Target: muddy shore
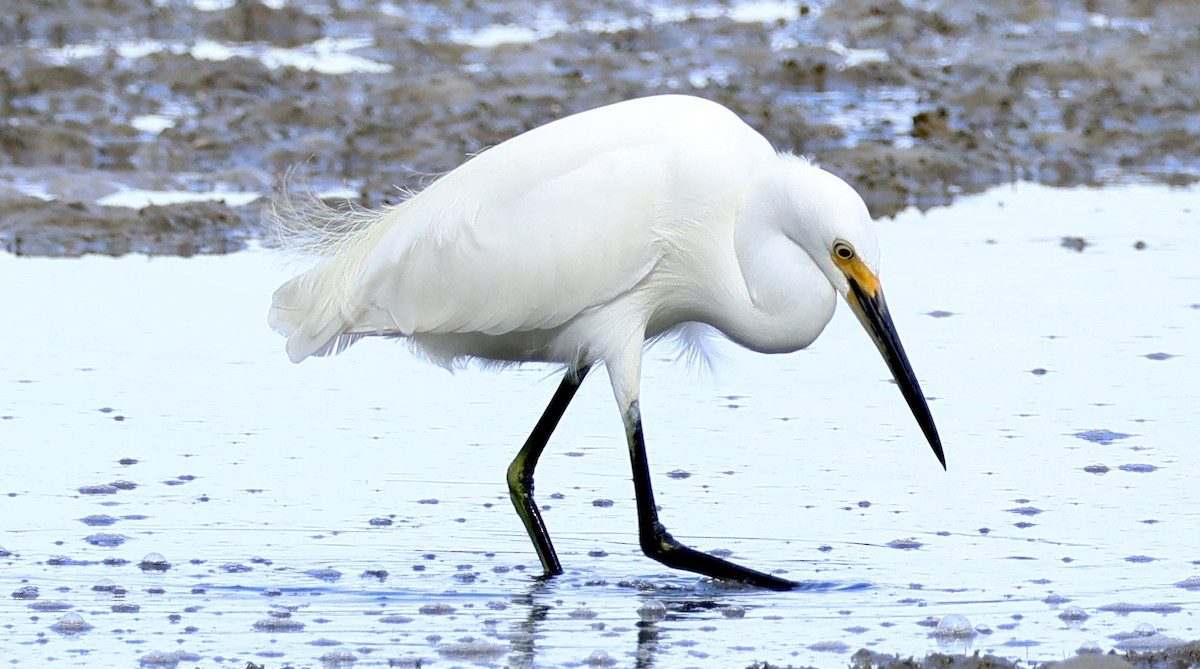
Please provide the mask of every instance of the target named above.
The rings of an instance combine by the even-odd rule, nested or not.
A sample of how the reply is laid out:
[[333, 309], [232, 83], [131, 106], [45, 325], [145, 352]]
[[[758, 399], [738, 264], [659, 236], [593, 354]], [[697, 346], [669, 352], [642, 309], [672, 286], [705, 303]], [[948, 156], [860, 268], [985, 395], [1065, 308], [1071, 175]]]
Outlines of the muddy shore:
[[[1183, 186], [1200, 179], [1200, 69], [1200, 6], [1187, 1], [966, 3], [865, 0], [803, 4], [778, 16], [741, 16], [732, 10], [569, 3], [553, 8], [520, 1], [382, 4], [294, 2], [277, 9], [254, 0], [206, 4], [141, 0], [73, 4], [51, 13], [32, 0], [18, 0], [0, 20], [0, 111], [0, 239], [8, 252], [31, 255], [226, 253], [259, 235], [259, 210], [282, 175], [297, 164], [313, 188], [339, 188], [358, 205], [392, 202], [475, 152], [549, 120], [613, 101], [663, 92], [690, 93], [721, 101], [783, 148], [810, 155], [860, 188], [876, 215], [886, 216], [908, 206], [935, 206], [997, 184], [1025, 180], [1064, 186], [1142, 179]], [[218, 193], [211, 202], [109, 207], [105, 198], [131, 189]], [[220, 200], [220, 192], [262, 194], [249, 205]]]

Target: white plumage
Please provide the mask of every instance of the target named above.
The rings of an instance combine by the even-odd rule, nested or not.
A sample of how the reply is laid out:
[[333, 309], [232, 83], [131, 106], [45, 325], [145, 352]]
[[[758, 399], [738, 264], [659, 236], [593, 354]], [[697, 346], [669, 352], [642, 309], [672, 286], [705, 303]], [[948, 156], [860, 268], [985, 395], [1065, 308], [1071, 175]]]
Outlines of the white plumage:
[[[288, 354], [294, 362], [335, 351], [358, 335], [405, 335], [438, 361], [468, 354], [513, 361], [546, 360], [572, 365], [604, 357], [611, 333], [590, 328], [590, 337], [569, 325], [578, 318], [620, 309], [651, 337], [678, 323], [694, 319], [737, 330], [726, 314], [712, 312], [712, 301], [768, 308], [771, 296], [751, 294], [804, 288], [803, 284], [750, 286], [756, 277], [744, 275], [745, 265], [772, 255], [769, 249], [744, 248], [751, 257], [738, 258], [733, 236], [738, 215], [759, 214], [747, 199], [777, 185], [774, 204], [787, 209], [784, 173], [800, 184], [818, 174], [838, 188], [831, 196], [853, 193], [801, 159], [779, 156], [761, 136], [720, 105], [696, 98], [663, 95], [610, 106], [550, 123], [481, 153], [406, 201], [363, 218], [363, 226], [329, 258], [276, 292], [270, 323], [288, 338]], [[832, 310], [832, 287], [827, 283], [812, 294], [813, 321], [782, 337], [755, 330], [727, 333], [752, 348], [793, 351], [814, 339]], [[852, 220], [860, 237], [871, 231], [862, 205]], [[763, 222], [782, 231], [785, 215]], [[873, 235], [858, 242], [875, 253]]]
[[[847, 299], [876, 339], [915, 411], [919, 395], [878, 289], [878, 248], [870, 217], [860, 197], [843, 181], [800, 158], [777, 153], [763, 137], [722, 106], [699, 98], [669, 95], [618, 103], [555, 121], [486, 150], [401, 203], [378, 211], [344, 215], [328, 210], [309, 216], [281, 215], [278, 222], [284, 236], [319, 240], [310, 247], [322, 260], [276, 290], [268, 320], [285, 337], [292, 361], [338, 352], [364, 336], [405, 337], [417, 352], [447, 366], [465, 358], [501, 363], [536, 361], [561, 363], [579, 377], [595, 363], [605, 363], [628, 429], [633, 425], [644, 342], [702, 323], [713, 327], [744, 347], [763, 352], [789, 352], [808, 346], [831, 319], [838, 292]], [[940, 457], [928, 412], [917, 416]], [[324, 228], [331, 223], [346, 233], [332, 236]]]

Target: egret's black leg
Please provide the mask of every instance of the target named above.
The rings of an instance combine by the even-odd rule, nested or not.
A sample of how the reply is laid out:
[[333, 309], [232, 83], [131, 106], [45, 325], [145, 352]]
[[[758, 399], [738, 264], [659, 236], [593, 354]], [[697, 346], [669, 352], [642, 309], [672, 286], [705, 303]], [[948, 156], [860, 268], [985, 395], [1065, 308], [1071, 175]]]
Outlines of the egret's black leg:
[[561, 566], [551, 542], [540, 513], [533, 499], [533, 475], [538, 460], [554, 430], [587, 373], [589, 368], [582, 368], [570, 372], [566, 375], [538, 422], [507, 470], [507, 480], [511, 499], [534, 545], [546, 577], [562, 573]]
[[641, 547], [646, 555], [670, 567], [702, 574], [715, 578], [742, 582], [750, 585], [776, 590], [789, 590], [797, 587], [796, 583], [737, 565], [711, 555], [689, 548], [673, 538], [659, 520], [654, 499], [646, 453], [639, 406], [635, 400], [624, 417], [632, 466], [639, 526], [639, 535]]

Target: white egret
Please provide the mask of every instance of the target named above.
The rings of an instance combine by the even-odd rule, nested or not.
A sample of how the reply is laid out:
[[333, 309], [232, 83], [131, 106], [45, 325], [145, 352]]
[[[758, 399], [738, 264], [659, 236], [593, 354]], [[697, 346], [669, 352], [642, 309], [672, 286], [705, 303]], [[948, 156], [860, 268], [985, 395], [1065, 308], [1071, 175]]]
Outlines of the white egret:
[[624, 426], [632, 465], [641, 547], [647, 555], [671, 567], [774, 589], [789, 589], [796, 584], [689, 548], [674, 539], [659, 521], [651, 485], [638, 400], [643, 346], [695, 323], [710, 325], [741, 346], [763, 353], [793, 352], [811, 344], [831, 319], [838, 293], [846, 300], [877, 345], [939, 461], [946, 466], [936, 427], [894, 328], [878, 278], [879, 251], [873, 225], [862, 199], [847, 183], [801, 158], [776, 152], [766, 139], [721, 105], [694, 97], [667, 95], [627, 101], [573, 115], [532, 130], [481, 153], [401, 203], [375, 212], [297, 214], [284, 208], [275, 217], [286, 241], [324, 257], [315, 267], [285, 283], [275, 292], [268, 320], [286, 339], [291, 361], [337, 353], [366, 335], [406, 339], [416, 353], [448, 367], [471, 358], [495, 363], [548, 362], [565, 366], [565, 378], [507, 471], [510, 496], [534, 544], [546, 577], [562, 570], [533, 496], [533, 472], [555, 427], [590, 368], [601, 362], [607, 369]]

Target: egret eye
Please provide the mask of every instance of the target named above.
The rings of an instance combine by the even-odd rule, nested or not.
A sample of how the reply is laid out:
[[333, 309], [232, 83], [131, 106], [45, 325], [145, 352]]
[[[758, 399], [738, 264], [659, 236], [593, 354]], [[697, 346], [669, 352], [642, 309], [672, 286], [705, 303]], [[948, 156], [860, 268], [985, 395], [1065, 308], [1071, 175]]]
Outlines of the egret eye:
[[846, 242], [842, 241], [836, 241], [833, 247], [834, 254], [841, 260], [850, 260], [855, 256], [855, 252], [852, 246]]

